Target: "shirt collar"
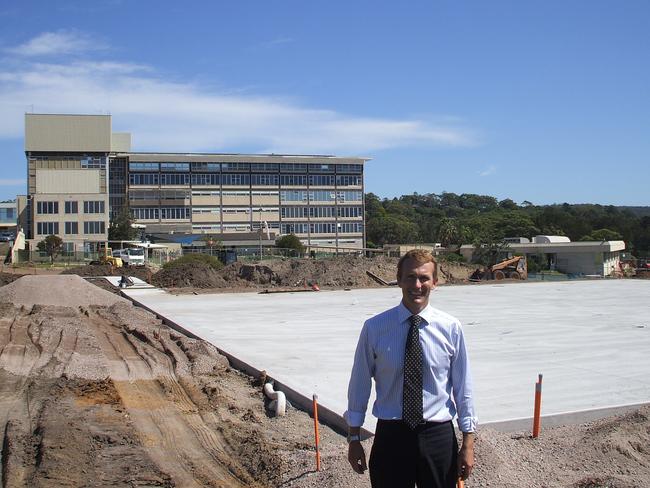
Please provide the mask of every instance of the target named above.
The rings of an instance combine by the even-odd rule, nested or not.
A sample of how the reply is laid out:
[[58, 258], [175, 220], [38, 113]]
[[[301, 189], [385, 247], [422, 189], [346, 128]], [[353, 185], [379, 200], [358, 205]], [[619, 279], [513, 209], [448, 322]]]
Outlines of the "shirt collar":
[[[409, 309], [401, 301], [398, 307], [398, 318], [400, 323], [407, 322], [410, 316], [413, 315]], [[430, 324], [433, 319], [434, 311], [429, 303], [418, 315], [425, 321], [427, 325]]]

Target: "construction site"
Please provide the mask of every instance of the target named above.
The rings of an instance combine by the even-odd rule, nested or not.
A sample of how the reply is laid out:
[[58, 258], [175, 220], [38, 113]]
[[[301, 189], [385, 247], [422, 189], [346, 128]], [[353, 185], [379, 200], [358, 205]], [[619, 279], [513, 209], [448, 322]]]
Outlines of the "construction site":
[[[64, 270], [3, 268], [0, 292], [0, 413], [3, 428], [2, 486], [41, 486], [370, 487], [368, 475], [356, 475], [348, 465], [343, 414], [354, 349], [363, 320], [400, 301], [400, 288], [393, 287], [396, 259], [343, 256], [324, 260], [295, 259], [246, 264], [234, 263], [217, 272], [197, 263], [173, 271], [128, 267], [131, 286], [119, 286], [124, 269], [90, 265]], [[650, 408], [649, 351], [650, 345], [650, 280], [622, 279], [534, 283], [514, 277], [473, 283], [471, 266], [443, 264], [432, 304], [458, 317], [464, 325], [473, 367], [480, 426], [475, 470], [465, 487], [643, 487], [650, 483]], [[541, 435], [531, 438], [534, 385], [539, 373], [544, 375]], [[318, 397], [320, 470], [316, 470], [312, 395]], [[283, 414], [263, 391], [264, 383], [287, 396]], [[370, 413], [364, 427], [370, 436], [375, 426]], [[369, 453], [372, 436], [363, 442]]]

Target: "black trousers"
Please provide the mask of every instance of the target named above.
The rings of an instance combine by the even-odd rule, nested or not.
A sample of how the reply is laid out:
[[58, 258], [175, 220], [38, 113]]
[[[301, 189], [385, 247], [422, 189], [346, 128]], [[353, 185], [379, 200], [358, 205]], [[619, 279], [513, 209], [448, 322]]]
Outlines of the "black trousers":
[[400, 420], [378, 420], [374, 441], [369, 461], [370, 480], [373, 488], [439, 488], [455, 488], [457, 479], [457, 464], [458, 446], [452, 422], [437, 423], [429, 422], [417, 427], [413, 430]]

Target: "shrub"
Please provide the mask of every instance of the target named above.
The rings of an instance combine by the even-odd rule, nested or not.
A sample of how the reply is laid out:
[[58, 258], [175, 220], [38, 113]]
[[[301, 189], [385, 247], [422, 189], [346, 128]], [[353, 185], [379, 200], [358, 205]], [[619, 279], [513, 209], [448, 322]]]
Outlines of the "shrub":
[[453, 263], [464, 263], [466, 262], [465, 257], [461, 255], [456, 253], [443, 253], [437, 257], [438, 262]]
[[288, 234], [276, 240], [275, 244], [277, 248], [290, 249], [296, 250], [300, 254], [304, 253], [305, 248], [299, 238], [294, 234]]
[[190, 253], [162, 265], [164, 269], [172, 269], [185, 264], [196, 263], [202, 263], [216, 270], [219, 270], [223, 268], [223, 263], [217, 258], [208, 254], [196, 253]]

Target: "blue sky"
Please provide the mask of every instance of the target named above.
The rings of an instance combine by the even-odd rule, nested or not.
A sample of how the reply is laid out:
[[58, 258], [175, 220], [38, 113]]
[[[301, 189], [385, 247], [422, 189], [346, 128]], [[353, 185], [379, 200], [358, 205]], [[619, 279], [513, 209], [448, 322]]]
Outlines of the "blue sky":
[[328, 154], [372, 157], [366, 168], [366, 189], [386, 198], [411, 193], [476, 193], [542, 204], [569, 202], [649, 206], [650, 102], [650, 2], [644, 1], [409, 1], [202, 1], [169, 2], [159, 0], [29, 1], [0, 3], [0, 200], [25, 192], [24, 113], [112, 113], [114, 131], [132, 132], [134, 150]]

